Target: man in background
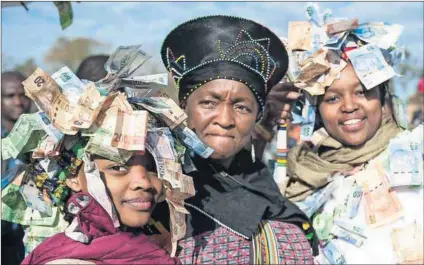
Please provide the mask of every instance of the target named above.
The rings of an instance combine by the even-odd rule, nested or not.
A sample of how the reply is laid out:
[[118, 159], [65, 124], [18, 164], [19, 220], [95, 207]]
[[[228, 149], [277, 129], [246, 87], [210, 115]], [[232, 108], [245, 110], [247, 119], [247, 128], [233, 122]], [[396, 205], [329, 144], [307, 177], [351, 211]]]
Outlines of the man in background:
[[[22, 73], [15, 71], [5, 72], [1, 74], [1, 137], [4, 138], [9, 134], [20, 115], [24, 113], [29, 113], [31, 106], [31, 100], [25, 96], [25, 92], [22, 83], [26, 78]], [[22, 241], [24, 234], [23, 228], [19, 225], [1, 220], [2, 245], [1, 248], [2, 252], [1, 256], [2, 264], [8, 264], [12, 265], [16, 264], [20, 264], [24, 257], [24, 246]], [[1, 162], [1, 173], [4, 174], [4, 172], [14, 167], [21, 162], [17, 159], [12, 158]]]
[[90, 81], [95, 82], [103, 78], [107, 75], [107, 73], [104, 67], [105, 64], [109, 57], [110, 56], [102, 55], [93, 55], [95, 56], [90, 56], [84, 59], [81, 63], [76, 73], [77, 77], [81, 79], [85, 79]]

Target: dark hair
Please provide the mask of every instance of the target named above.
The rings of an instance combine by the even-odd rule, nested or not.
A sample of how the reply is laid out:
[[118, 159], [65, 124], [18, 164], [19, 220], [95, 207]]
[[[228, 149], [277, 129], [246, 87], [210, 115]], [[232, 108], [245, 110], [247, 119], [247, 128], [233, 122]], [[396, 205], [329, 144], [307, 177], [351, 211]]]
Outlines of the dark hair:
[[1, 75], [2, 80], [6, 78], [14, 78], [19, 81], [24, 81], [26, 78], [21, 72], [17, 71], [5, 71], [7, 72], [3, 72]]
[[76, 74], [80, 79], [84, 79], [95, 82], [103, 78], [107, 75], [104, 65], [108, 59], [110, 57], [106, 55], [93, 55], [95, 56], [90, 56], [84, 59], [81, 63], [77, 70]]

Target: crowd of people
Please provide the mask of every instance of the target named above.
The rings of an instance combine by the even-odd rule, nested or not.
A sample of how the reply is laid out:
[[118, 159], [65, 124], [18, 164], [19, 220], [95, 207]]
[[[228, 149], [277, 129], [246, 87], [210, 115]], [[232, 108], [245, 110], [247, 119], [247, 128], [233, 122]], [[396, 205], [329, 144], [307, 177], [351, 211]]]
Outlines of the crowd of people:
[[[217, 15], [197, 18], [178, 25], [164, 38], [160, 55], [167, 70], [168, 86], [149, 80], [137, 74], [148, 57], [138, 46], [119, 46], [112, 55], [91, 55], [81, 63], [75, 74], [65, 66], [50, 76], [39, 68], [27, 78], [18, 72], [3, 72], [1, 80], [2, 172], [2, 262], [6, 264], [371, 264], [420, 264], [424, 263], [423, 242], [423, 116], [424, 78], [420, 79], [416, 96], [412, 96], [407, 109], [393, 93], [389, 82], [396, 76], [393, 67], [400, 56], [396, 47], [401, 25], [359, 23], [356, 19], [336, 18], [329, 12], [320, 13], [317, 4], [307, 4], [307, 21], [289, 22], [288, 38], [281, 38], [265, 26], [245, 18]], [[169, 96], [169, 89], [176, 89], [178, 97], [175, 101]]]

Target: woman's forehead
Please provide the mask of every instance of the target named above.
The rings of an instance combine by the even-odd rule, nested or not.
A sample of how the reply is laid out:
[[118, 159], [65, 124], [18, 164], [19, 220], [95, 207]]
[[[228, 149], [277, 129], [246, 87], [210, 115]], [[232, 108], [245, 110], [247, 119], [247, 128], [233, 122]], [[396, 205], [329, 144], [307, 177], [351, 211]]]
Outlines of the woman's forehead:
[[340, 78], [335, 80], [331, 86], [325, 91], [328, 92], [332, 92], [330, 91], [337, 92], [335, 91], [340, 92], [340, 90], [353, 89], [355, 89], [359, 87], [362, 87], [360, 79], [358, 78], [354, 69], [350, 63], [340, 72]]
[[199, 96], [205, 96], [207, 95], [219, 97], [231, 96], [231, 98], [237, 98], [244, 99], [254, 102], [255, 98], [251, 90], [244, 84], [240, 82], [232, 80], [221, 79], [217, 79], [209, 82], [202, 86], [197, 90]]

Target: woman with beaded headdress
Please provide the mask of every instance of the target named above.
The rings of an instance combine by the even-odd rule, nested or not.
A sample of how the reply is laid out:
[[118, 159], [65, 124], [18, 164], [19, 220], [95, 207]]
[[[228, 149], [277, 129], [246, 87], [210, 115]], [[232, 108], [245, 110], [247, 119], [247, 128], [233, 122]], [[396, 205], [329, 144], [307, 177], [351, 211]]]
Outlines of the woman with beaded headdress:
[[[196, 194], [192, 198], [186, 199], [184, 204], [190, 213], [187, 217], [187, 231], [178, 243], [176, 254], [183, 263], [190, 264], [217, 263], [235, 263], [240, 264], [259, 263], [280, 264], [288, 262], [302, 264], [312, 263], [312, 254], [317, 250], [316, 239], [308, 219], [295, 205], [282, 197], [266, 166], [255, 157], [254, 148], [250, 148], [252, 133], [256, 122], [261, 120], [264, 110], [266, 94], [283, 78], [288, 66], [288, 60], [285, 48], [278, 37], [267, 28], [253, 21], [242, 18], [218, 15], [198, 18], [189, 21], [178, 26], [169, 33], [163, 43], [161, 51], [163, 63], [171, 74], [178, 90], [179, 102], [187, 114], [187, 127], [193, 130], [203, 143], [209, 146], [213, 151], [206, 157], [190, 151], [185, 154], [183, 172], [193, 178]], [[166, 205], [158, 205], [153, 215], [155, 221], [167, 227], [167, 214]]]
[[[170, 98], [157, 97], [134, 97], [134, 87], [122, 85], [122, 78], [128, 78], [130, 73], [142, 65], [138, 60], [147, 56], [136, 46], [120, 47], [105, 65], [109, 71], [112, 64], [125, 68], [126, 74], [119, 76], [110, 72], [107, 78], [97, 83], [79, 80], [66, 66], [50, 77], [39, 68], [23, 83], [27, 95], [39, 106], [40, 112], [22, 115], [8, 137], [2, 140], [2, 157], [29, 156], [30, 160], [2, 176], [2, 219], [22, 224], [26, 227], [25, 243], [27, 255], [22, 264], [178, 264], [179, 260], [170, 256], [159, 244], [166, 245], [157, 240], [155, 227], [149, 225], [151, 213], [158, 201], [165, 200], [178, 207], [182, 198], [192, 195], [193, 189], [190, 178], [182, 174], [177, 148], [181, 148], [161, 116], [143, 103], [161, 102], [165, 107]], [[115, 63], [121, 59], [116, 54], [125, 55], [126, 63]], [[163, 175], [162, 170], [166, 170], [168, 175]], [[184, 182], [185, 191], [180, 189]], [[52, 95], [50, 102], [46, 95]], [[126, 93], [120, 92], [123, 87]]]
[[[407, 126], [406, 114], [399, 101], [388, 88], [389, 80], [396, 75], [392, 67], [399, 55], [395, 43], [403, 29], [400, 25], [384, 23], [368, 23], [358, 24], [358, 19], [339, 19], [331, 17], [331, 12], [319, 13], [317, 5], [307, 4], [308, 21], [289, 22], [289, 51], [295, 62], [290, 72], [293, 83], [302, 89], [303, 109], [296, 104], [292, 112], [294, 120], [298, 119], [304, 128], [312, 125], [310, 133], [301, 130], [305, 139], [288, 152], [288, 186], [283, 188], [285, 196], [296, 203], [313, 221], [313, 225], [320, 240], [319, 262], [335, 264], [392, 263], [423, 263], [423, 236], [422, 232], [423, 218], [423, 186], [422, 126], [412, 131], [404, 130]], [[309, 41], [312, 35], [317, 37], [315, 42]]]

